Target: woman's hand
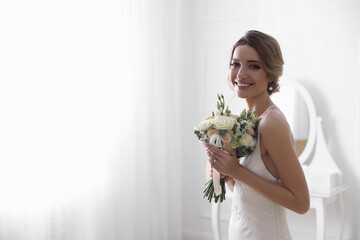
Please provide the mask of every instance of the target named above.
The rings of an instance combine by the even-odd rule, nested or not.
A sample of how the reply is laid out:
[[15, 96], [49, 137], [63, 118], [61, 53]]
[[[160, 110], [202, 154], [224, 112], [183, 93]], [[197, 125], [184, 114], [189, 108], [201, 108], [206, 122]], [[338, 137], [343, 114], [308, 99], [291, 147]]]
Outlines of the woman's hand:
[[[234, 182], [235, 183], [233, 178], [229, 176], [226, 176], [221, 173], [220, 174], [220, 178], [224, 178], [224, 180], [230, 190], [233, 191], [234, 186]], [[210, 177], [212, 178], [213, 169], [211, 166], [211, 172]], [[211, 161], [209, 158], [209, 162]]]
[[240, 165], [236, 155], [236, 152], [234, 150], [227, 146], [223, 146], [223, 147], [225, 151], [221, 150], [214, 146], [208, 143], [205, 144], [211, 166], [214, 168], [220, 173], [226, 176], [232, 177]]

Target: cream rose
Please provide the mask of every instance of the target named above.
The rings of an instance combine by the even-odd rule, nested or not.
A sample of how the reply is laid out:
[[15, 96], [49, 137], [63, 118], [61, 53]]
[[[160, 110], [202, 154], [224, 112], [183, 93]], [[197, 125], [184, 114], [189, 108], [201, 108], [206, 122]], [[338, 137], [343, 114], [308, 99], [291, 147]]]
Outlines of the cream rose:
[[254, 147], [256, 143], [256, 142], [252, 136], [247, 133], [244, 133], [239, 140], [239, 144], [246, 147]]
[[213, 123], [212, 124], [213, 119], [208, 119], [210, 120], [203, 120], [203, 121], [199, 123], [198, 127], [201, 131], [208, 130]]
[[226, 116], [218, 116], [213, 119], [213, 121], [214, 127], [219, 130], [220, 129], [227, 130], [231, 130], [234, 126], [235, 123], [236, 125], [236, 120], [234, 118]]

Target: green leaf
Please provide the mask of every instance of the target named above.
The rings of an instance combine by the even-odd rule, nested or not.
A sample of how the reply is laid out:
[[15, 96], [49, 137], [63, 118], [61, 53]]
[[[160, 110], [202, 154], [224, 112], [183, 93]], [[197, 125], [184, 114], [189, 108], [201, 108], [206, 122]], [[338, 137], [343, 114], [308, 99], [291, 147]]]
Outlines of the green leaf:
[[203, 137], [204, 139], [204, 136], [200, 131], [194, 130], [194, 135], [195, 133], [200, 141]]
[[226, 135], [228, 131], [225, 129], [221, 129], [219, 130], [219, 134], [221, 137], [225, 137], [225, 135]]
[[237, 128], [237, 124], [234, 124], [233, 130], [232, 128], [233, 133], [235, 133]]

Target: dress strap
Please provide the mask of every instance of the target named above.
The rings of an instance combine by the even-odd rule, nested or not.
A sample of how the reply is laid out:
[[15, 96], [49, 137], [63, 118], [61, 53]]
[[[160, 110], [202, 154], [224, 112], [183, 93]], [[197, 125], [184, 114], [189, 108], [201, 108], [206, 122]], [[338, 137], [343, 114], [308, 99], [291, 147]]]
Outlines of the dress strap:
[[264, 111], [259, 117], [260, 118], [266, 113], [274, 107], [276, 106], [274, 105], [271, 106]]

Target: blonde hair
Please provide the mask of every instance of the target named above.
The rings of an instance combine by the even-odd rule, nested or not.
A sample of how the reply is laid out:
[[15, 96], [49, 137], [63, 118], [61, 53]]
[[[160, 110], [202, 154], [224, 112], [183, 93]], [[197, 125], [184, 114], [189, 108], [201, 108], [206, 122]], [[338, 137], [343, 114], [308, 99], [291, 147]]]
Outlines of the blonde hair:
[[[229, 67], [230, 67], [232, 57], [236, 48], [241, 45], [248, 45], [255, 49], [259, 56], [261, 61], [264, 66], [264, 68], [268, 75], [272, 80], [272, 82], [270, 82], [267, 90], [269, 95], [275, 92], [279, 91], [279, 86], [278, 82], [281, 75], [282, 77], [283, 67], [284, 63], [280, 47], [276, 39], [271, 36], [256, 30], [250, 30], [241, 38], [237, 41], [233, 47], [230, 60]], [[269, 90], [270, 85], [272, 88], [272, 90]]]

